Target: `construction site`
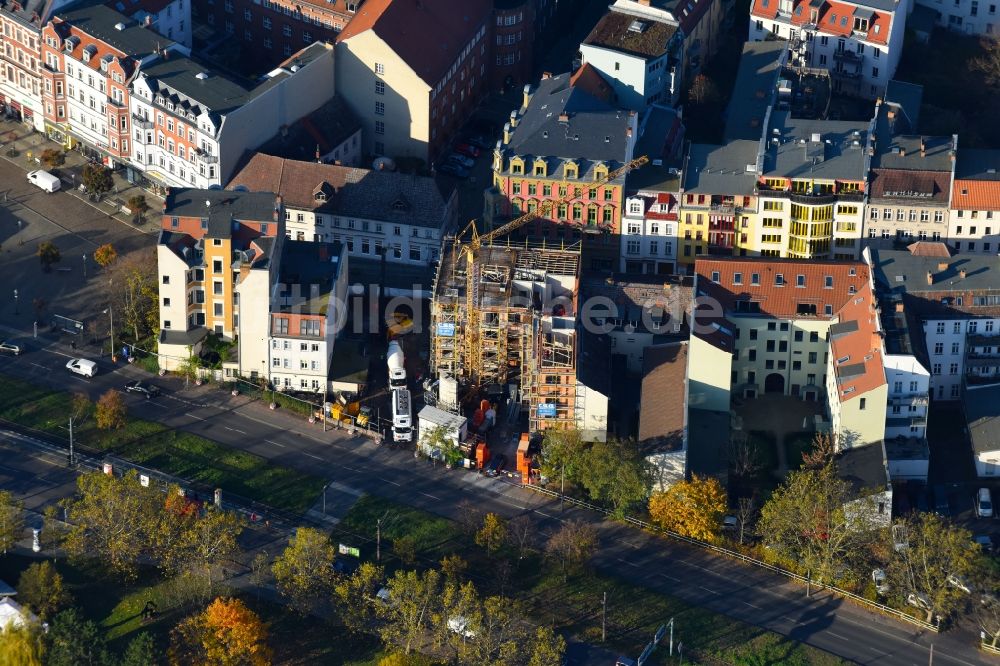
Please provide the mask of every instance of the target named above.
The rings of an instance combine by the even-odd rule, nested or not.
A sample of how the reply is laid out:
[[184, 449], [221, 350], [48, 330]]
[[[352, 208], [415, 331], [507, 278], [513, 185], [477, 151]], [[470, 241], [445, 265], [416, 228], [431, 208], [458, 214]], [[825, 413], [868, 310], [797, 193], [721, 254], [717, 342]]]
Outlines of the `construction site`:
[[431, 368], [435, 376], [456, 378], [465, 402], [473, 402], [484, 396], [503, 396], [508, 402], [509, 418], [517, 418], [516, 410], [527, 410], [529, 431], [535, 432], [556, 426], [581, 427], [583, 405], [577, 399], [577, 373], [578, 343], [576, 315], [580, 265], [579, 246], [552, 248], [487, 245], [473, 251], [468, 245], [456, 242], [454, 248], [443, 256], [433, 287], [431, 342]]

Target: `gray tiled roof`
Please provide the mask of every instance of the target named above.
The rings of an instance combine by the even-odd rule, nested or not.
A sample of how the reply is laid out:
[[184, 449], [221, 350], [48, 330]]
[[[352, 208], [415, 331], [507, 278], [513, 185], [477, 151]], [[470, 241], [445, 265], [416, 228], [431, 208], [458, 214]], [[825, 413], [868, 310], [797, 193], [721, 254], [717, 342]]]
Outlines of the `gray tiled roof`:
[[752, 171], [747, 171], [747, 167], [756, 164], [759, 145], [758, 141], [736, 140], [721, 146], [706, 144], [691, 144], [683, 175], [685, 192], [724, 195], [753, 195], [756, 183], [756, 174]]
[[923, 86], [915, 84], [896, 80], [890, 80], [886, 86], [885, 102], [898, 106], [902, 109], [909, 124], [909, 132], [917, 132], [919, 128], [919, 116], [923, 93]]
[[[794, 119], [788, 111], [774, 111], [772, 116], [764, 162], [763, 176], [794, 177], [806, 176], [825, 179], [863, 180], [865, 176], [865, 148], [869, 126], [868, 122]], [[773, 140], [777, 136], [781, 142], [776, 146]], [[819, 135], [819, 142], [813, 141], [814, 135]]]
[[957, 154], [957, 159], [955, 177], [957, 179], [998, 181], [1000, 177], [1000, 150], [992, 149], [960, 149]]
[[[248, 98], [251, 89], [249, 85], [239, 81], [228, 75], [221, 75], [209, 65], [191, 58], [172, 56], [140, 68], [141, 73], [147, 77], [155, 91], [161, 92], [164, 96], [177, 95], [180, 101], [186, 101], [192, 106], [199, 106], [206, 111], [221, 113], [242, 106]], [[204, 79], [199, 79], [198, 75], [203, 73], [208, 76]]]
[[[103, 41], [137, 60], [141, 59], [155, 52], [171, 46], [175, 43], [149, 28], [143, 27], [140, 23], [105, 5], [85, 4], [63, 12], [58, 12], [58, 16], [78, 29]], [[118, 30], [115, 26], [122, 23], [126, 28]]]
[[292, 285], [291, 290], [293, 298], [291, 303], [279, 304], [277, 309], [284, 312], [294, 312], [302, 314], [326, 314], [333, 285], [343, 267], [341, 261], [343, 250], [340, 242], [318, 242], [285, 240], [282, 245], [278, 281], [287, 288]]
[[276, 203], [276, 195], [269, 192], [238, 192], [189, 188], [172, 188], [164, 204], [164, 216], [205, 217], [206, 211], [210, 211], [210, 219], [217, 217], [228, 219], [271, 222], [274, 218]]
[[759, 140], [764, 130], [763, 125], [766, 111], [773, 98], [787, 48], [787, 42], [782, 40], [745, 43], [729, 105], [726, 110], [726, 124], [723, 137], [728, 141], [739, 139]]
[[889, 485], [884, 451], [882, 441], [866, 445], [849, 448], [840, 453], [835, 459], [837, 476], [851, 484], [856, 493], [865, 490], [882, 490]]
[[[679, 154], [684, 132], [683, 124], [678, 122], [678, 113], [673, 109], [659, 105], [651, 105], [642, 120], [640, 137], [634, 150], [635, 156], [644, 155], [650, 159], [650, 163], [628, 173], [627, 180], [629, 190], [648, 190], [676, 192], [679, 185], [679, 170], [683, 156]], [[676, 125], [676, 134], [672, 132]]]
[[1000, 386], [967, 389], [962, 402], [971, 439], [973, 451], [984, 452], [1000, 450]]
[[[541, 156], [565, 159], [600, 161], [608, 163], [612, 168], [624, 162], [627, 156], [627, 132], [630, 111], [617, 110], [580, 89], [569, 86], [570, 74], [564, 73], [541, 81], [532, 95], [527, 108], [522, 108], [517, 125], [512, 131], [510, 141], [506, 148], [509, 153], [524, 156]], [[560, 121], [561, 114], [568, 114], [568, 120]], [[550, 165], [550, 174], [555, 165]], [[581, 177], [585, 173], [581, 167]]]
[[[1000, 259], [996, 256], [969, 254], [945, 258], [930, 256], [915, 256], [906, 250], [878, 250], [872, 252], [873, 265], [880, 292], [884, 290], [900, 293], [952, 292], [958, 290], [969, 292], [976, 290], [1000, 290]], [[929, 271], [935, 276], [934, 283], [928, 286], [926, 276]], [[939, 263], [949, 263], [949, 268], [944, 271], [939, 270]], [[960, 279], [959, 272], [963, 268], [966, 272], [965, 278]]]

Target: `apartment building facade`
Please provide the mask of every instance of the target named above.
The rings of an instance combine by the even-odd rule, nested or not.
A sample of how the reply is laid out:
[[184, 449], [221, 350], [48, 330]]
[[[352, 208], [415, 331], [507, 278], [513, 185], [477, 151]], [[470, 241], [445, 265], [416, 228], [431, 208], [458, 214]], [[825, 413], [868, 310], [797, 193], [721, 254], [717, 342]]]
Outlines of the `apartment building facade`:
[[872, 0], [811, 2], [807, 0], [754, 0], [751, 5], [749, 32], [749, 41], [761, 41], [771, 35], [788, 41], [789, 61], [793, 66], [829, 69], [835, 91], [873, 99], [883, 95], [889, 81], [893, 78], [901, 56], [908, 6], [907, 0]]
[[1000, 158], [1000, 150], [964, 149], [958, 151], [954, 174], [948, 223], [948, 238], [953, 247], [960, 252], [993, 255], [1000, 253]]
[[348, 255], [376, 259], [384, 255], [389, 263], [426, 266], [437, 260], [444, 235], [455, 228], [457, 212], [457, 193], [454, 189], [445, 195], [432, 178], [406, 174], [282, 159], [258, 153], [230, 180], [229, 188], [279, 192], [282, 196], [286, 215], [285, 232], [289, 239], [343, 243]]
[[67, 150], [79, 146], [86, 153], [111, 167], [126, 163], [131, 153], [130, 83], [140, 62], [157, 56], [162, 47], [184, 51], [182, 46], [171, 43], [150, 29], [106, 6], [92, 5], [64, 12], [50, 21], [42, 30], [42, 68], [45, 129], [50, 138], [62, 141]]
[[[431, 162], [443, 151], [455, 133], [486, 94], [493, 59], [492, 46], [494, 17], [491, 0], [440, 0], [436, 2], [394, 2], [390, 0], [366, 0], [337, 39], [336, 90], [362, 122], [365, 150], [368, 154], [417, 158]], [[440, 44], [441, 48], [427, 48], [431, 43]]]
[[189, 0], [110, 0], [107, 4], [134, 20], [155, 31], [169, 40], [176, 42], [190, 49], [193, 44], [192, 6], [195, 4]]
[[614, 109], [578, 87], [571, 86], [569, 73], [556, 76], [544, 76], [537, 87], [526, 87], [521, 108], [513, 112], [493, 156], [493, 185], [486, 191], [485, 216], [487, 224], [495, 227], [510, 219], [545, 205], [550, 207], [548, 211], [520, 229], [516, 235], [557, 242], [578, 240], [582, 235], [590, 236], [595, 251], [591, 258], [610, 268], [619, 263], [619, 243], [626, 176], [613, 173], [631, 160], [638, 134], [638, 118], [635, 112]]
[[135, 128], [129, 164], [156, 185], [172, 187], [207, 187], [224, 185], [246, 153], [269, 140], [280, 129], [313, 112], [333, 97], [334, 49], [329, 44], [314, 44], [302, 50], [270, 72], [262, 83], [253, 85], [219, 73], [206, 64], [190, 58], [164, 54], [141, 64], [133, 83], [129, 106]]
[[[265, 271], [269, 284], [274, 282], [275, 257], [280, 254], [284, 233], [284, 211], [281, 198], [271, 193], [240, 193], [202, 189], [176, 189], [169, 192], [164, 204], [160, 236], [157, 247], [159, 280], [161, 291], [159, 349], [173, 368], [189, 355], [210, 332], [224, 339], [234, 339], [241, 327], [240, 299], [235, 288], [253, 271]], [[248, 300], [250, 318], [256, 316], [258, 304]]]
[[1000, 22], [998, 12], [998, 3], [993, 0], [954, 0], [947, 2], [936, 0], [914, 0], [915, 4], [924, 6], [933, 11], [936, 16], [936, 24], [953, 31], [969, 35], [980, 35], [996, 37], [1000, 32]]
[[877, 273], [880, 291], [895, 298], [918, 326], [912, 332], [916, 356], [930, 372], [929, 384], [931, 400], [949, 401], [962, 399], [965, 386], [993, 383], [993, 366], [1000, 364], [994, 357], [996, 349], [1000, 349], [1000, 291], [995, 257], [973, 254], [956, 257], [948, 245], [918, 243], [904, 250], [879, 250], [872, 253], [873, 266]]
[[219, 0], [212, 2], [193, 2], [194, 19], [214, 29], [217, 37], [224, 38], [238, 50], [239, 57], [261, 67], [276, 66], [302, 49], [316, 42], [334, 42], [366, 0], [301, 0], [294, 2], [290, 0]]

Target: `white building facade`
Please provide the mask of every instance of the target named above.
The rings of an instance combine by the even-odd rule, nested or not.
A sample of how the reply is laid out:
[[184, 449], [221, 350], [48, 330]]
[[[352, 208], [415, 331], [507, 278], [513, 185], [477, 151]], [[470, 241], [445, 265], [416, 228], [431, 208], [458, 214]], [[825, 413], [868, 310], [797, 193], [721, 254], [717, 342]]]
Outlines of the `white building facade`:
[[925, 439], [926, 435], [930, 384], [930, 374], [914, 356], [901, 354], [885, 354], [884, 361], [886, 378], [888, 385], [888, 400], [886, 414], [885, 439], [891, 439], [899, 437]]
[[654, 274], [672, 274], [676, 265], [677, 249], [678, 203], [673, 194], [660, 192], [639, 192], [627, 198], [622, 223], [620, 270], [631, 273]]

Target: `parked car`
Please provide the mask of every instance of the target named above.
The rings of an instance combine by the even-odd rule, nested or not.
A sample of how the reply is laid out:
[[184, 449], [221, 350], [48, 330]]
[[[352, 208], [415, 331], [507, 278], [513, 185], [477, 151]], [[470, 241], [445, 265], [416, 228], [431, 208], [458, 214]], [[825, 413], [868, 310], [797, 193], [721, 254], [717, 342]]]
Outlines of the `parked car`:
[[498, 476], [503, 470], [506, 462], [506, 456], [503, 454], [494, 454], [488, 463], [485, 471], [486, 475], [492, 477]]
[[636, 661], [628, 657], [624, 656], [619, 656], [616, 660], [615, 666], [636, 666]]
[[467, 143], [459, 143], [455, 145], [455, 152], [473, 159], [477, 158], [481, 155], [481, 150], [475, 146]]
[[925, 610], [930, 610], [932, 607], [930, 600], [924, 593], [909, 593], [906, 599], [907, 604]]
[[872, 578], [876, 591], [880, 595], [884, 595], [888, 592], [889, 588], [885, 571], [881, 568], [872, 570]]
[[93, 361], [85, 359], [72, 359], [64, 366], [72, 373], [86, 377], [94, 377], [97, 373], [97, 364]]
[[28, 182], [33, 184], [46, 192], [51, 193], [58, 191], [61, 187], [61, 182], [58, 177], [44, 170], [37, 170], [28, 173], [27, 178]]
[[967, 594], [971, 593], [972, 589], [972, 585], [963, 577], [954, 575], [949, 575], [946, 580], [949, 585]]
[[992, 540], [989, 535], [975, 535], [972, 540], [986, 553], [991, 553], [993, 550], [993, 544]]
[[449, 630], [454, 633], [462, 636], [467, 639], [474, 639], [477, 633], [468, 627], [468, 621], [464, 616], [457, 615], [449, 618], [447, 625]]
[[457, 153], [452, 153], [445, 158], [445, 162], [452, 162], [467, 169], [471, 169], [475, 163], [473, 159]]
[[17, 344], [3, 340], [5, 341], [0, 341], [0, 353], [18, 356], [22, 353], [22, 347]]
[[738, 526], [738, 520], [736, 516], [728, 515], [723, 518], [722, 525], [722, 529], [736, 529]]
[[990, 489], [983, 487], [978, 490], [975, 503], [976, 512], [976, 516], [980, 518], [989, 518], [993, 517], [993, 513]]
[[127, 383], [124, 388], [127, 393], [136, 393], [142, 395], [148, 399], [161, 395], [161, 390], [157, 387], [148, 383], [144, 383], [139, 380], [135, 380]]
[[465, 143], [480, 149], [485, 150], [489, 149], [494, 146], [495, 142], [491, 140], [487, 137], [482, 135], [472, 135], [464, 139]]
[[468, 170], [456, 163], [452, 162], [444, 162], [438, 167], [438, 171], [441, 173], [463, 179], [468, 178], [470, 174]]

